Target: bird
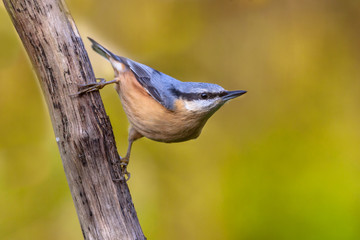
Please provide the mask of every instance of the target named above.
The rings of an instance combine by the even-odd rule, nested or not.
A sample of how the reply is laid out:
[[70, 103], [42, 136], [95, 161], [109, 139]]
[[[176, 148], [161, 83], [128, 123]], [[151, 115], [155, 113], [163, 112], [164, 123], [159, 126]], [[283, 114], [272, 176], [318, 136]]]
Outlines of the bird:
[[130, 174], [127, 170], [133, 142], [143, 137], [160, 142], [170, 143], [187, 141], [198, 137], [207, 121], [217, 110], [227, 102], [248, 92], [243, 90], [228, 91], [216, 84], [201, 82], [183, 82], [143, 64], [134, 61], [124, 57], [116, 55], [88, 36], [88, 38], [92, 44], [92, 49], [110, 62], [114, 71], [114, 79], [110, 81], [100, 78], [94, 83], [80, 85], [78, 95], [102, 89], [105, 85], [115, 84], [115, 88], [118, 94], [124, 110], [130, 124], [128, 138], [128, 147], [125, 157], [120, 157], [121, 173], [121, 179], [129, 180]]

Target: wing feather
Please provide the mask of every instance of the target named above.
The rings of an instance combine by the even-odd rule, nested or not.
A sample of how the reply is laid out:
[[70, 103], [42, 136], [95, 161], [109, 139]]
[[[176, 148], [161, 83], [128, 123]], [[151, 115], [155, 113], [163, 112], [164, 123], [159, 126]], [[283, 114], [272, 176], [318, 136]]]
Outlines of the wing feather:
[[174, 84], [179, 83], [179, 81], [171, 77], [152, 68], [124, 57], [118, 56], [114, 54], [91, 38], [88, 39], [92, 42], [92, 49], [109, 60], [112, 58], [116, 61], [122, 62], [124, 64], [133, 72], [139, 82], [154, 99], [162, 105], [169, 110], [174, 110], [174, 104], [175, 98], [171, 91], [173, 88]]
[[175, 98], [171, 92], [174, 83], [181, 82], [171, 77], [152, 68], [145, 65], [123, 57], [121, 57], [125, 65], [127, 65], [134, 74], [139, 82], [147, 91], [153, 98], [169, 110], [174, 110], [174, 102]]

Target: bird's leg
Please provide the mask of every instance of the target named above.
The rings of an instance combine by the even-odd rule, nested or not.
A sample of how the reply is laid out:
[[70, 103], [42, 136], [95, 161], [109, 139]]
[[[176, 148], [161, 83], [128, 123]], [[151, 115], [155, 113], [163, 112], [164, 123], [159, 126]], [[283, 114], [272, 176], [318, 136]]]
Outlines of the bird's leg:
[[[127, 151], [126, 156], [122, 158], [120, 157], [121, 175], [121, 179], [125, 178], [126, 180], [126, 181], [130, 179], [130, 174], [127, 170], [127, 167], [129, 163], [129, 161], [132, 145], [134, 141], [142, 137], [144, 137], [132, 127], [130, 127], [128, 141], [128, 147]], [[125, 177], [126, 175], [126, 179]]]
[[120, 157], [121, 176], [121, 178], [124, 178], [126, 175], [126, 181], [130, 179], [130, 174], [127, 170], [127, 167], [129, 163], [130, 154], [133, 142], [133, 140], [129, 140], [128, 145], [128, 147], [127, 152], [125, 157]]
[[103, 88], [105, 86], [109, 84], [117, 83], [118, 81], [119, 80], [115, 79], [111, 81], [105, 82], [107, 81], [103, 78], [98, 78], [95, 80], [101, 80], [98, 82], [88, 84], [84, 84], [78, 85], [80, 91], [73, 95], [79, 95], [90, 92], [99, 90]]

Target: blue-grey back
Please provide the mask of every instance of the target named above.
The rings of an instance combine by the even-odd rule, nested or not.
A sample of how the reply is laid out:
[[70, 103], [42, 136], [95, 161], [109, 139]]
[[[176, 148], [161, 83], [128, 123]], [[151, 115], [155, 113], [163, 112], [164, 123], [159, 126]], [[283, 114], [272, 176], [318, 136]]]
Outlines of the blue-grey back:
[[165, 107], [170, 110], [174, 110], [174, 101], [176, 100], [176, 96], [172, 94], [171, 89], [175, 88], [183, 83], [180, 81], [143, 64], [134, 61], [123, 57], [121, 59], [132, 71], [135, 75], [140, 84], [144, 87], [151, 96]]
[[140, 84], [146, 89], [151, 96], [165, 107], [170, 110], [174, 110], [174, 103], [176, 99], [180, 97], [179, 93], [192, 93], [213, 92], [220, 92], [225, 90], [220, 86], [215, 84], [199, 82], [183, 82], [143, 64], [134, 61], [123, 57], [119, 57], [131, 70], [135, 75]]

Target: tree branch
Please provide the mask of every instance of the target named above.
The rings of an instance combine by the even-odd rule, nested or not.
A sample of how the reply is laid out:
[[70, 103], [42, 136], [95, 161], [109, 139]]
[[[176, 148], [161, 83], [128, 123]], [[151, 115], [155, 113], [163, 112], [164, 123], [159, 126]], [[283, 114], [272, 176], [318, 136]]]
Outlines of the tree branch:
[[79, 97], [70, 96], [78, 91], [77, 86], [81, 84], [95, 82], [95, 77], [87, 54], [74, 22], [64, 2], [60, 0], [3, 0], [6, 8], [22, 41], [36, 72], [46, 100], [66, 175], [83, 233], [85, 239], [145, 239], [138, 220], [127, 184], [123, 182], [114, 183], [113, 179], [118, 178], [119, 169], [117, 164], [119, 160], [111, 125], [98, 92], [89, 93]]

